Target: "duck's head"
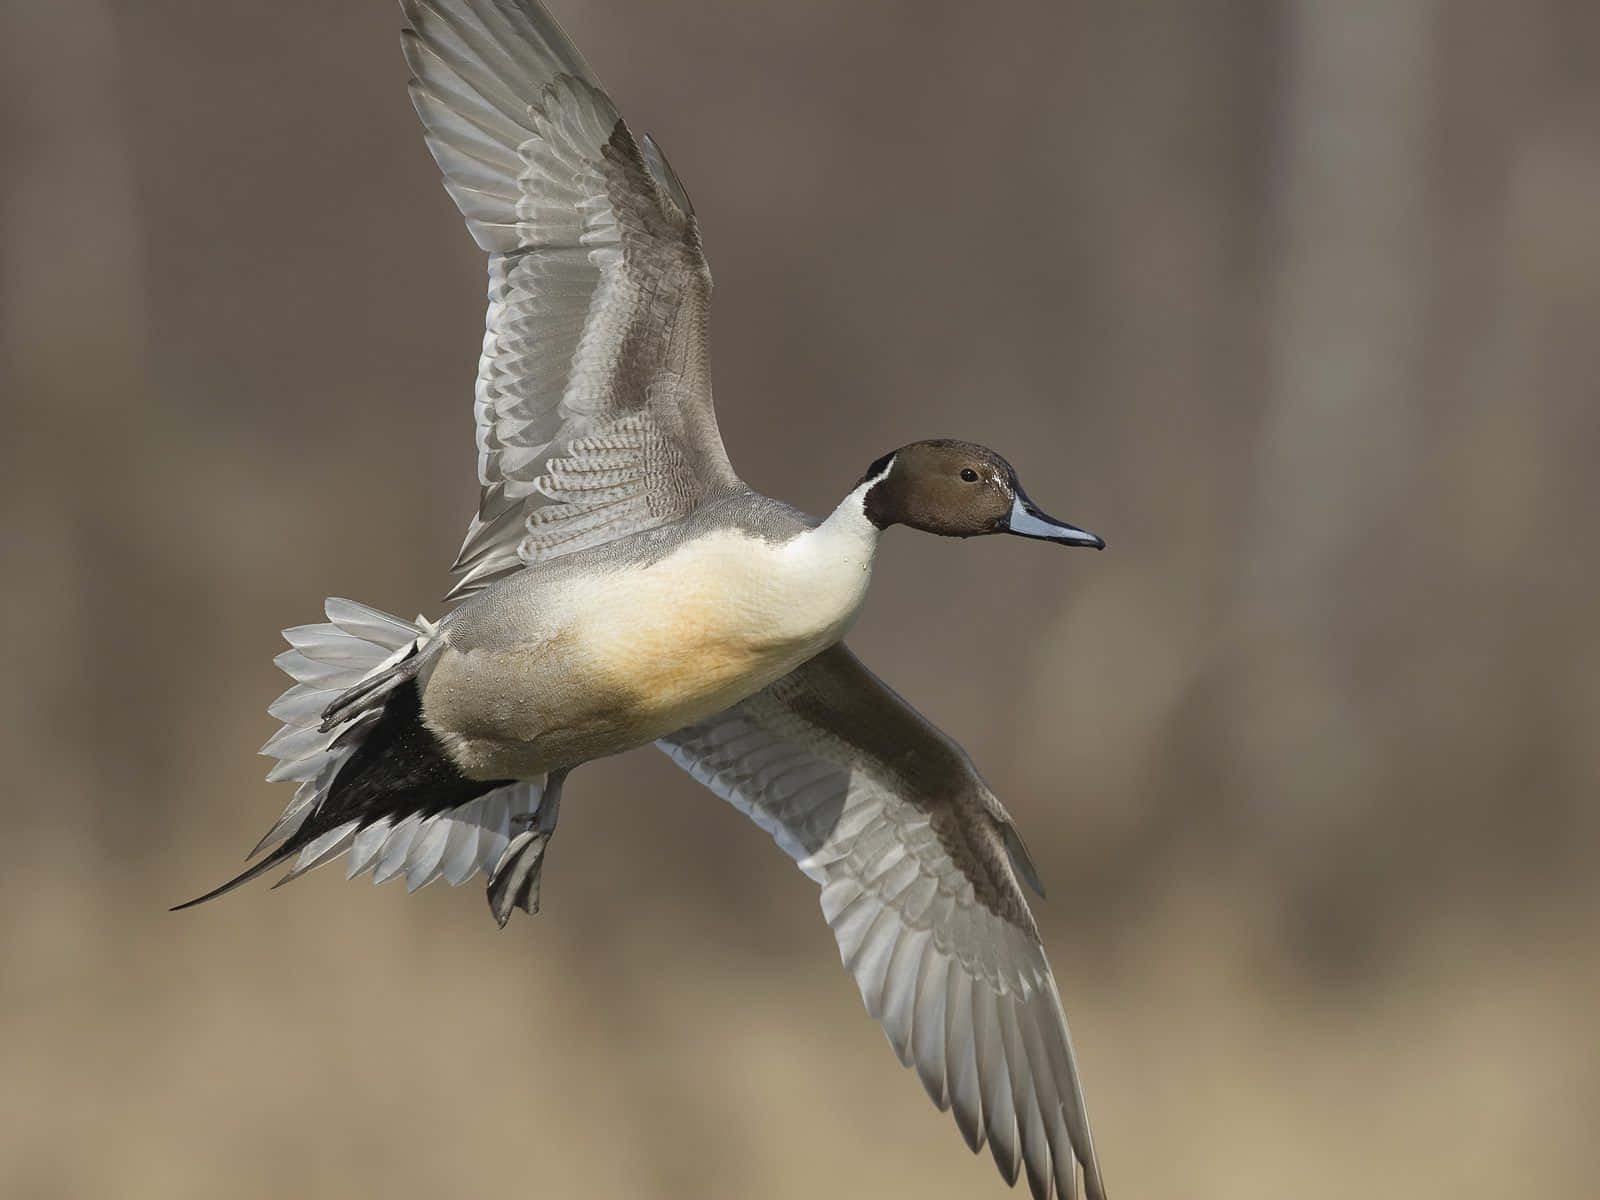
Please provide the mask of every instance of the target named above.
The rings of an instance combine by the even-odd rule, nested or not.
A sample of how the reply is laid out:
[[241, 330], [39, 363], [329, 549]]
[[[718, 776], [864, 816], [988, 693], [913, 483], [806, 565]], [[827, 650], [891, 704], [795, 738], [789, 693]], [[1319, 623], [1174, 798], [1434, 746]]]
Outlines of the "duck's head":
[[880, 529], [897, 524], [945, 536], [962, 537], [1006, 533], [1103, 550], [1104, 542], [1098, 536], [1049, 516], [1038, 509], [1022, 489], [1012, 465], [991, 449], [973, 443], [942, 439], [914, 442], [874, 461], [861, 483], [867, 487], [861, 503], [868, 518]]

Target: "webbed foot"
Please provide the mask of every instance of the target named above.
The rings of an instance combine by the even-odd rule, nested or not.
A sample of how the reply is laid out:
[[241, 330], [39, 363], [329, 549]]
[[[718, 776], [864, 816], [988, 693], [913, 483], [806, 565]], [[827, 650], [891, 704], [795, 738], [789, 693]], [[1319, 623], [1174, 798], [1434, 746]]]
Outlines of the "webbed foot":
[[497, 924], [503, 928], [516, 907], [532, 915], [538, 912], [543, 859], [558, 820], [561, 792], [567, 772], [550, 773], [538, 810], [520, 820], [510, 841], [491, 873], [487, 888], [487, 900]]

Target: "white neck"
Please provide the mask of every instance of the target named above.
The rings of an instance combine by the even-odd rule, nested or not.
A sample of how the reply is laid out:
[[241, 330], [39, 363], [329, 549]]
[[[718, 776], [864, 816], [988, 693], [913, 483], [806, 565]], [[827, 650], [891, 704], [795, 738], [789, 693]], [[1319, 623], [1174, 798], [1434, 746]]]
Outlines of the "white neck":
[[865, 515], [864, 496], [873, 480], [863, 482], [842, 500], [826, 520], [782, 546], [780, 553], [787, 569], [782, 570], [785, 617], [815, 630], [820, 638], [818, 649], [843, 635], [865, 599], [880, 531]]
[[864, 551], [869, 566], [876, 549], [878, 536], [881, 531], [867, 516], [865, 510], [865, 494], [877, 480], [869, 479], [864, 481], [843, 498], [830, 515], [817, 527], [801, 538], [817, 538], [819, 543], [837, 547], [843, 552], [847, 546], [858, 546]]
[[893, 469], [895, 455], [887, 458], [881, 469], [863, 480], [843, 498], [826, 520], [798, 540], [812, 539], [818, 549], [826, 547], [825, 553], [859, 561], [862, 570], [869, 573], [881, 529], [865, 515], [865, 500], [867, 492]]

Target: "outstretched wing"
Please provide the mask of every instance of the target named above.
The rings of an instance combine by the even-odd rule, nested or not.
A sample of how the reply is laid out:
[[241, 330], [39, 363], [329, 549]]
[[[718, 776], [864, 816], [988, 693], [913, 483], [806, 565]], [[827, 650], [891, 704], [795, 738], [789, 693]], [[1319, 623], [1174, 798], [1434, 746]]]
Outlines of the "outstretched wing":
[[722, 714], [663, 739], [657, 745], [697, 779], [752, 818], [822, 887], [821, 905], [870, 1014], [881, 1022], [902, 1063], [915, 1066], [932, 1100], [953, 1113], [974, 1152], [987, 1140], [1003, 1176], [1012, 1184], [1024, 1169], [1033, 1197], [1076, 1196], [1076, 1164], [1081, 1164], [1089, 1197], [1105, 1195], [1060, 998], [1017, 876], [1038, 888], [1036, 875], [1010, 819], [961, 750], [839, 645]]
[[475, 390], [480, 504], [453, 570], [452, 599], [469, 594], [520, 567], [686, 516], [711, 495], [738, 486], [715, 424], [708, 367], [707, 322], [711, 283], [690, 201], [653, 141], [637, 141], [568, 38], [537, 0], [401, 0], [410, 28], [403, 33], [412, 97], [446, 185], [479, 245], [490, 254], [487, 326]]

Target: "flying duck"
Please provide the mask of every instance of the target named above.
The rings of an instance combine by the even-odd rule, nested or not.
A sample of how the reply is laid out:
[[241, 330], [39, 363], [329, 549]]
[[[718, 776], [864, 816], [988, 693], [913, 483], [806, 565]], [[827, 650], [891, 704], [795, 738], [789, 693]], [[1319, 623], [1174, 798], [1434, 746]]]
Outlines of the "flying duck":
[[287, 880], [344, 855], [347, 874], [459, 885], [481, 871], [495, 920], [539, 909], [540, 877], [568, 772], [587, 761], [650, 743], [755, 822], [821, 887], [821, 905], [868, 1010], [975, 1152], [987, 1142], [1004, 1178], [1043, 1197], [1105, 1194], [1061, 1002], [1021, 885], [1041, 888], [1014, 822], [958, 746], [869, 671], [842, 642], [866, 595], [879, 535], [895, 524], [955, 538], [1004, 533], [1101, 549], [1099, 537], [1042, 513], [1000, 454], [952, 439], [915, 442], [877, 458], [824, 520], [752, 491], [730, 467], [713, 413], [707, 334], [711, 280], [692, 203], [656, 142], [633, 134], [563, 30], [535, 0], [402, 0], [411, 95], [448, 191], [489, 260], [487, 326], [474, 394], [481, 499], [456, 563], [445, 617], [411, 622], [344, 599], [326, 601], [327, 622], [290, 628], [277, 663], [295, 682], [268, 710], [283, 726], [262, 750], [279, 761], [267, 778], [299, 783], [285, 812], [252, 853], [266, 856], [196, 905], [283, 863]]

